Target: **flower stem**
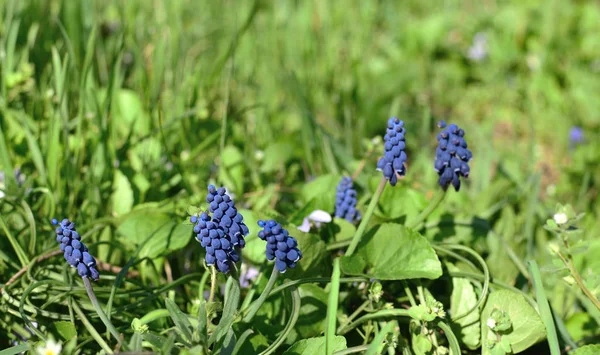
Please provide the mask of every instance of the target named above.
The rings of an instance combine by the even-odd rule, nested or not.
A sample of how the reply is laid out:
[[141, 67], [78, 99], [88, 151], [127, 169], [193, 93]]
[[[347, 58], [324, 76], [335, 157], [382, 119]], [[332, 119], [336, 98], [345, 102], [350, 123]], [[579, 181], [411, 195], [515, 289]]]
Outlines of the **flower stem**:
[[279, 275], [279, 271], [274, 267], [271, 275], [265, 288], [257, 300], [251, 304], [247, 314], [244, 318], [243, 317], [244, 322], [250, 322], [256, 314], [258, 310], [262, 305], [265, 301], [271, 292], [276, 282]]
[[364, 233], [369, 222], [373, 214], [378, 202], [385, 187], [387, 183], [387, 179], [382, 176], [381, 180], [377, 189], [371, 200], [371, 201], [363, 218], [353, 238], [351, 243], [346, 251], [345, 255], [350, 256], [354, 253], [359, 243], [361, 238]]
[[442, 189], [437, 192], [437, 193], [431, 201], [425, 210], [424, 210], [417, 216], [415, 220], [408, 224], [408, 228], [414, 229], [418, 227], [439, 205], [442, 202], [446, 195], [446, 190]]
[[94, 339], [107, 354], [113, 354], [112, 350], [102, 337], [97, 331], [87, 318], [76, 302], [72, 302], [72, 306], [74, 310], [78, 315], [79, 319], [84, 325]]
[[217, 278], [217, 272], [215, 266], [213, 266], [215, 265], [211, 266], [211, 285], [209, 297], [208, 302], [213, 302], [214, 298], [215, 291]]
[[582, 279], [575, 266], [571, 255], [569, 255], [565, 258], [563, 254], [559, 252], [558, 255], [563, 261], [569, 269], [571, 274], [575, 280], [577, 284], [581, 290], [590, 300], [599, 311], [600, 309], [600, 302], [590, 290], [584, 284]]
[[115, 338], [120, 345], [121, 341], [121, 337], [119, 333], [103, 311], [95, 295], [89, 278], [83, 277], [83, 282], [88, 295], [91, 302], [98, 315], [107, 328], [110, 332]]
[[301, 298], [298, 290], [299, 289], [295, 288], [291, 290], [292, 302], [292, 308], [290, 318], [286, 326], [283, 331], [278, 337], [273, 344], [270, 345], [266, 350], [258, 355], [269, 355], [275, 352], [280, 345], [285, 341], [289, 334], [293, 329], [298, 319], [300, 312], [301, 302]]

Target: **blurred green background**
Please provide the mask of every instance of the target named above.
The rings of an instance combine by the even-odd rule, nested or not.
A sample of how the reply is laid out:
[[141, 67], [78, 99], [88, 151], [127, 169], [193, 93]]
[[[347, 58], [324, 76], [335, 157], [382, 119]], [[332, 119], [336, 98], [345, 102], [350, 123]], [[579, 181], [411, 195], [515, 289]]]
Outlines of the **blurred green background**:
[[[573, 204], [578, 212], [585, 212], [585, 239], [600, 235], [600, 206], [595, 202], [600, 184], [600, 147], [597, 142], [600, 123], [600, 5], [593, 1], [317, 1], [216, 1], [152, 0], [110, 1], [2, 0], [0, 7], [0, 150], [2, 231], [21, 241], [27, 259], [55, 247], [48, 220], [68, 216], [88, 228], [90, 243], [98, 242], [98, 259], [122, 266], [153, 227], [135, 217], [141, 213], [180, 225], [188, 205], [201, 204], [208, 182], [224, 185], [250, 210], [283, 214], [296, 224], [310, 208], [332, 209], [335, 185], [342, 174], [351, 174], [364, 157], [368, 160], [357, 182], [360, 194], [375, 189], [370, 182], [381, 147], [371, 139], [384, 134], [386, 121], [393, 114], [406, 122], [409, 163], [407, 178], [395, 191], [386, 191], [382, 201], [382, 216], [395, 217], [392, 209], [417, 212], [438, 188], [433, 163], [437, 122], [442, 119], [461, 125], [474, 156], [471, 173], [460, 194], [450, 194], [440, 218], [476, 220], [503, 236], [521, 258], [546, 258], [548, 234], [541, 227], [557, 202]], [[470, 245], [485, 255], [495, 278], [515, 284], [519, 272], [494, 238], [457, 229], [452, 240]], [[20, 268], [19, 258], [6, 237], [0, 240], [0, 274], [3, 283]], [[187, 245], [187, 230], [181, 230], [182, 239], [151, 246], [143, 256], [178, 258], [170, 253]], [[596, 243], [582, 266], [586, 271], [600, 268], [600, 244]], [[553, 306], [567, 318], [578, 312], [567, 300], [556, 296]], [[329, 178], [332, 191], [312, 190], [310, 181]], [[581, 127], [583, 142], [570, 136], [573, 127]], [[158, 281], [160, 277], [149, 272], [148, 278]], [[427, 231], [435, 239], [436, 229]]]

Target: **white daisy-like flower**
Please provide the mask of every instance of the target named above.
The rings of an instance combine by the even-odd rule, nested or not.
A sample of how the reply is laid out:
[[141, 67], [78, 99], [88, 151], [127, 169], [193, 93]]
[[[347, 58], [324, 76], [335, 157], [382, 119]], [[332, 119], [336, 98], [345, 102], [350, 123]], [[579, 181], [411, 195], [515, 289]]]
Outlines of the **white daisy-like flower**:
[[494, 328], [495, 330], [496, 325], [496, 321], [492, 318], [488, 318], [487, 322], [486, 323], [489, 328], [493, 330]]
[[61, 344], [56, 342], [52, 339], [48, 339], [45, 344], [44, 346], [38, 346], [36, 349], [36, 353], [39, 355], [58, 355], [60, 354], [62, 349], [62, 345]]
[[553, 218], [556, 223], [556, 224], [561, 225], [567, 223], [568, 219], [567, 215], [564, 213], [558, 213], [554, 214]]

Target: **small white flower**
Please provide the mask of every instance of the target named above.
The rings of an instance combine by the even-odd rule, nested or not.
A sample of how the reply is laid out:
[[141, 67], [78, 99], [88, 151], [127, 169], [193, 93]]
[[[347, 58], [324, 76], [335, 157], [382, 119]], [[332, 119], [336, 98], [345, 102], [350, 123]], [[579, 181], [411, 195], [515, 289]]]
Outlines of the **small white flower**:
[[62, 348], [61, 344], [56, 342], [52, 339], [48, 339], [45, 345], [46, 346], [38, 346], [36, 349], [36, 353], [39, 355], [59, 355], [62, 349]]
[[493, 330], [496, 326], [496, 321], [492, 318], [488, 318], [488, 319], [486, 323], [489, 328]]
[[564, 213], [555, 213], [553, 217], [554, 221], [559, 225], [563, 225], [563, 224], [567, 223], [568, 219], [567, 215]]
[[330, 214], [322, 210], [316, 210], [312, 212], [311, 213], [308, 217], [311, 221], [313, 221], [317, 223], [328, 223], [332, 221], [332, 218]]
[[331, 223], [332, 219], [331, 215], [325, 211], [321, 210], [315, 210], [308, 215], [310, 216], [305, 217], [302, 224], [297, 229], [303, 232], [307, 233], [310, 231], [311, 223], [312, 221], [315, 226], [320, 229], [321, 223]]

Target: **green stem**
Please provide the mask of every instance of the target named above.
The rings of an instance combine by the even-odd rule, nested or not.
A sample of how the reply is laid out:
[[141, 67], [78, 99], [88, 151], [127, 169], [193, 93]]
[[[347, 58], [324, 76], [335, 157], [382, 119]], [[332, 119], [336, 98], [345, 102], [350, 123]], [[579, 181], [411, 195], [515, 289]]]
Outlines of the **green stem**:
[[345, 327], [338, 333], [342, 335], [348, 332], [357, 326], [367, 321], [379, 318], [392, 317], [410, 317], [409, 310], [405, 309], [392, 309], [388, 310], [384, 310], [372, 313], [367, 314], [361, 317], [355, 321], [351, 323]]
[[547, 339], [550, 349], [551, 355], [560, 355], [561, 353], [552, 314], [548, 302], [543, 285], [540, 272], [537, 264], [535, 260], [529, 260], [529, 267], [534, 287], [540, 315], [545, 325], [547, 333]]
[[369, 346], [367, 352], [366, 350], [365, 355], [376, 355], [380, 352], [378, 352], [380, 346], [383, 342], [385, 338], [385, 336], [389, 333], [391, 333], [395, 325], [397, 325], [397, 322], [393, 321], [395, 322], [388, 322], [378, 333], [375, 337], [373, 341]]
[[333, 265], [333, 270], [331, 279], [327, 311], [325, 334], [326, 355], [330, 355], [333, 354], [333, 348], [336, 329], [337, 313], [339, 298], [340, 274], [340, 265], [339, 258], [335, 258]]
[[442, 189], [437, 192], [437, 193], [434, 197], [430, 202], [426, 209], [421, 212], [412, 222], [408, 224], [408, 227], [412, 229], [416, 229], [422, 222], [426, 220], [429, 216], [439, 205], [444, 199], [446, 195], [446, 190]]
[[119, 333], [103, 311], [95, 295], [89, 278], [85, 277], [84, 276], [83, 281], [84, 285], [90, 300], [99, 317], [113, 336], [114, 336], [118, 343], [121, 343], [121, 338]]
[[404, 280], [403, 279], [402, 283], [404, 290], [407, 296], [412, 307], [418, 306], [417, 305], [417, 304], [414, 297], [412, 292], [409, 287], [408, 283]]
[[26, 267], [29, 263], [29, 261], [26, 254], [19, 243], [18, 242], [15, 238], [10, 232], [2, 216], [0, 216], [0, 225], [5, 233], [15, 252], [20, 262], [22, 267]]
[[448, 340], [449, 345], [451, 352], [451, 354], [457, 355], [461, 354], [461, 350], [460, 347], [459, 342], [456, 336], [449, 325], [442, 321], [438, 321], [440, 322], [437, 322], [437, 326], [444, 332]]
[[369, 347], [369, 345], [358, 345], [360, 346], [356, 346], [341, 350], [334, 352], [333, 355], [344, 355], [353, 353], [357, 353], [366, 351]]
[[365, 214], [353, 238], [351, 243], [346, 251], [345, 255], [350, 256], [354, 253], [359, 243], [361, 238], [364, 233], [369, 222], [374, 212], [374, 211], [387, 183], [387, 179], [382, 176], [378, 187], [375, 193], [372, 198]]
[[599, 311], [600, 309], [600, 302], [595, 296], [585, 285], [583, 281], [574, 264], [572, 257], [569, 254], [568, 259], [568, 263], [567, 265], [572, 275], [579, 287], [582, 291], [590, 300], [594, 304]]
[[290, 318], [286, 326], [283, 331], [275, 341], [274, 343], [269, 346], [266, 350], [258, 355], [269, 355], [275, 352], [279, 346], [283, 343], [295, 325], [300, 314], [301, 300], [299, 292], [297, 288], [291, 290], [292, 302], [292, 309]]
[[276, 282], [279, 275], [279, 271], [274, 267], [271, 275], [265, 288], [257, 300], [251, 304], [247, 314], [244, 318], [243, 317], [244, 322], [250, 322], [256, 314], [262, 305], [268, 297]]
[[108, 354], [113, 354], [112, 350], [97, 331], [94, 327], [85, 316], [85, 315], [75, 301], [72, 304], [74, 310], [78, 315], [79, 319], [84, 325], [88, 331], [104, 351]]
[[211, 266], [211, 285], [209, 297], [208, 301], [209, 303], [213, 302], [214, 298], [215, 290], [216, 286], [217, 276], [216, 268], [213, 264], [213, 266]]
[[338, 327], [337, 332], [339, 332], [343, 327], [352, 322], [352, 320], [358, 316], [371, 302], [370, 300], [365, 300], [359, 307]]

